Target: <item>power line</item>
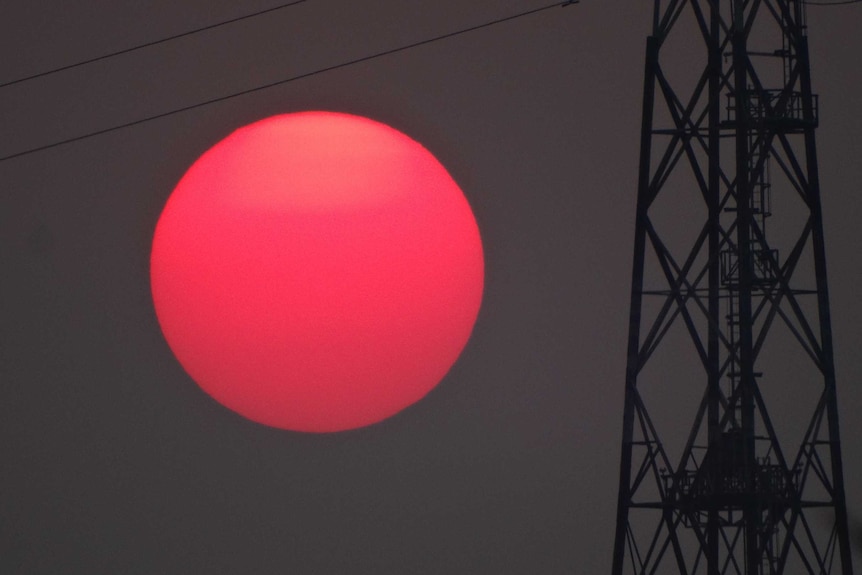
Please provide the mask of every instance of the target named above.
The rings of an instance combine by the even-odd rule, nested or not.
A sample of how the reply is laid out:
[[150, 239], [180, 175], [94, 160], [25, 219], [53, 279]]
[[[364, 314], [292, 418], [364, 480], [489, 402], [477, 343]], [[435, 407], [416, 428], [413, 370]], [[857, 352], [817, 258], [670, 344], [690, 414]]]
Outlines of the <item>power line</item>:
[[224, 101], [310, 77], [372, 60], [414, 48], [468, 33], [547, 10], [551, 8], [560, 7], [562, 3], [558, 1], [551, 4], [503, 17], [473, 26], [415, 42], [312, 71], [225, 95], [132, 121], [91, 132], [11, 154], [0, 158], [1, 162], [93, 137], [116, 131]]
[[0, 88], [2, 88], [82, 66], [167, 42], [216, 28], [276, 11], [303, 3], [308, 0], [293, 0], [293, 1], [276, 6], [253, 13], [237, 17], [178, 34], [99, 56], [16, 79], [0, 83]]

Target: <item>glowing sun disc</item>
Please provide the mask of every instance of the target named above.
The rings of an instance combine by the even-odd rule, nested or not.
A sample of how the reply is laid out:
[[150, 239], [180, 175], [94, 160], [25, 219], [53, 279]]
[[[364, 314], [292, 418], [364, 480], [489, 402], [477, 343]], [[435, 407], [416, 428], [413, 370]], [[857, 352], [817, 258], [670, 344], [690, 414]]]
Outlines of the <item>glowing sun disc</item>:
[[222, 405], [256, 422], [297, 431], [326, 432], [360, 427], [385, 419], [424, 397], [448, 372], [468, 341], [481, 304], [484, 276], [483, 254], [478, 228], [464, 195], [444, 167], [419, 143], [386, 125], [358, 116], [326, 112], [305, 112], [271, 117], [237, 130], [202, 155], [179, 181], [157, 223], [151, 253], [151, 284], [154, 307], [165, 338], [181, 365], [199, 386]]

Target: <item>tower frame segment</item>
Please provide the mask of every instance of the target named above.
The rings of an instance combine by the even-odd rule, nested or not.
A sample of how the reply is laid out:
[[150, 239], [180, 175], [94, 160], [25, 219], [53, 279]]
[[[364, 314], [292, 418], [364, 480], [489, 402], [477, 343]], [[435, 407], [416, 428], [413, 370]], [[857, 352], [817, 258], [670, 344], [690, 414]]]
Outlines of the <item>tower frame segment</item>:
[[[812, 93], [804, 3], [800, 0], [654, 0], [652, 34], [647, 38], [619, 488], [612, 575], [667, 573], [722, 575], [852, 574], [844, 489], [815, 131], [818, 124], [818, 98]], [[687, 21], [697, 37], [702, 57], [698, 67], [678, 73], [681, 54], [669, 46]], [[777, 347], [807, 367], [788, 378], [768, 353]], [[667, 408], [679, 391], [698, 395], [690, 411], [677, 413], [668, 425]], [[675, 368], [678, 339], [688, 341], [695, 378]], [[690, 423], [686, 441], [672, 448], [675, 423]], [[672, 224], [683, 214], [694, 234], [682, 240]], [[782, 408], [799, 392], [791, 410]], [[673, 358], [661, 351], [674, 346]]]

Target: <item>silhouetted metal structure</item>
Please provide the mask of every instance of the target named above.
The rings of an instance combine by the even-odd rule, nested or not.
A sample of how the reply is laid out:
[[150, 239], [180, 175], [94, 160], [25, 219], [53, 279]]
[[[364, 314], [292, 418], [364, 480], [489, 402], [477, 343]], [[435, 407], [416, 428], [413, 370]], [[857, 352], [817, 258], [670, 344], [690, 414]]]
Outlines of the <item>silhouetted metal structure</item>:
[[852, 574], [843, 481], [815, 133], [818, 122], [818, 101], [811, 88], [804, 4], [798, 0], [655, 0], [652, 33], [647, 40], [619, 496], [612, 573]]

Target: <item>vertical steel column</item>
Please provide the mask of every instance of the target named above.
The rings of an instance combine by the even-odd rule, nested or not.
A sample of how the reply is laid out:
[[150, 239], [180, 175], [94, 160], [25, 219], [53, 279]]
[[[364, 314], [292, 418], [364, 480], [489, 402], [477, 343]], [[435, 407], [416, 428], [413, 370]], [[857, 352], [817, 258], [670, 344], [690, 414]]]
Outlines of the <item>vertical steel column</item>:
[[750, 93], [748, 83], [749, 64], [745, 15], [746, 0], [733, 0], [733, 32], [731, 37], [735, 91], [733, 95], [735, 112], [736, 184], [736, 220], [739, 278], [736, 300], [739, 312], [739, 379], [741, 403], [742, 449], [742, 477], [746, 490], [742, 509], [744, 526], [746, 574], [754, 574], [759, 572], [757, 567], [760, 561], [758, 538], [760, 516], [755, 488], [755, 448], [754, 369], [752, 300], [753, 270], [751, 201], [752, 197], [751, 151], [749, 145], [752, 128], [749, 116]]
[[[812, 242], [814, 252], [815, 274], [818, 297], [817, 301], [820, 318], [820, 330], [827, 411], [828, 433], [830, 440], [830, 455], [832, 471], [833, 494], [836, 516], [836, 531], [843, 570], [841, 575], [852, 575], [848, 524], [843, 476], [843, 464], [840, 446], [837, 404], [837, 396], [827, 275], [818, 164], [814, 131], [816, 121], [812, 105], [813, 95], [811, 87], [810, 66], [807, 37], [802, 35], [799, 39], [799, 61], [801, 92], [803, 97], [803, 114], [807, 127], [804, 134], [806, 163], [808, 174], [810, 205], [813, 223]], [[797, 3], [797, 9], [802, 11], [802, 5]]]
[[643, 94], [643, 102], [637, 201], [630, 309], [630, 323], [627, 359], [623, 426], [624, 430], [621, 451], [620, 477], [613, 563], [613, 574], [623, 573], [623, 556], [627, 535], [627, 515], [631, 500], [630, 486], [632, 467], [632, 443], [634, 424], [637, 376], [640, 369], [639, 346], [645, 248], [646, 244], [646, 229], [650, 176], [652, 116], [655, 93], [655, 70], [659, 45], [655, 36], [647, 38]]
[[[715, 452], [720, 449], [721, 436], [720, 415], [720, 381], [721, 377], [720, 360], [720, 297], [721, 189], [720, 124], [721, 120], [722, 54], [720, 42], [721, 8], [715, 3], [709, 6], [710, 26], [708, 42], [708, 71], [709, 79], [708, 128], [709, 148], [713, 152], [709, 155], [708, 176], [708, 225], [709, 229], [708, 302], [709, 327], [708, 332], [708, 355], [709, 361], [707, 370], [708, 400], [708, 450]], [[706, 542], [707, 575], [719, 575], [719, 520], [718, 507], [715, 501], [711, 501], [708, 507]], [[720, 481], [719, 459], [713, 457], [707, 464], [710, 483], [715, 484]]]

